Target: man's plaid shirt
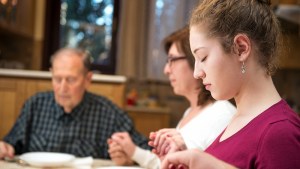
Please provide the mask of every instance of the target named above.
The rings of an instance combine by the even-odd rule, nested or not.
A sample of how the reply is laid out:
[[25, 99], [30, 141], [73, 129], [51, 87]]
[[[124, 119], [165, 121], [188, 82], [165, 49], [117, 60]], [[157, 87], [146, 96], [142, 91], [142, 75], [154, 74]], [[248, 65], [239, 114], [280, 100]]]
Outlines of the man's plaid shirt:
[[39, 93], [29, 99], [24, 105], [21, 113], [16, 123], [4, 140], [14, 146], [17, 155], [26, 152], [38, 151], [57, 152], [63, 152], [73, 154], [80, 157], [87, 156], [92, 156], [95, 158], [109, 158], [107, 140], [114, 132], [121, 131], [128, 131], [133, 141], [139, 146], [143, 148], [149, 149], [147, 142], [148, 140], [134, 129], [132, 121], [127, 114], [106, 98], [87, 92], [85, 94], [82, 102], [70, 113], [66, 114], [60, 106], [55, 102], [53, 91]]

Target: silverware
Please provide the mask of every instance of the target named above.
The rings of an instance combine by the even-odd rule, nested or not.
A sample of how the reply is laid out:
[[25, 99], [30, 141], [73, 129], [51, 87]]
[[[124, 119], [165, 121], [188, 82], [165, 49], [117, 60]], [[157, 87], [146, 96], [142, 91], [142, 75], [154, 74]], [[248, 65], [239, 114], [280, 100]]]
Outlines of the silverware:
[[3, 159], [8, 162], [17, 163], [19, 165], [24, 166], [28, 166], [29, 164], [25, 161], [21, 159], [17, 156], [16, 156], [12, 158], [6, 157]]

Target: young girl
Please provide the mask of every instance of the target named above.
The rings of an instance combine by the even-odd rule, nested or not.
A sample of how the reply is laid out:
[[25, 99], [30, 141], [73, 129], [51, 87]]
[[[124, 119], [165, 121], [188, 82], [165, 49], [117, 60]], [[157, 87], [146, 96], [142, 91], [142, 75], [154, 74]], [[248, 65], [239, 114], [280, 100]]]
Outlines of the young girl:
[[276, 66], [276, 60], [280, 44], [280, 36], [281, 32], [277, 20], [270, 7], [270, 2], [267, 0], [204, 0], [194, 11], [190, 20], [190, 41], [191, 49], [195, 58], [195, 64], [194, 77], [202, 79], [206, 89], [210, 91], [213, 97], [218, 100], [229, 99], [234, 98], [237, 105], [237, 113], [226, 128], [204, 152], [197, 150], [192, 150], [170, 154], [165, 159], [161, 168], [232, 168], [278, 168], [283, 169], [300, 168], [300, 122], [299, 118], [296, 114], [280, 96], [273, 83], [271, 76]]

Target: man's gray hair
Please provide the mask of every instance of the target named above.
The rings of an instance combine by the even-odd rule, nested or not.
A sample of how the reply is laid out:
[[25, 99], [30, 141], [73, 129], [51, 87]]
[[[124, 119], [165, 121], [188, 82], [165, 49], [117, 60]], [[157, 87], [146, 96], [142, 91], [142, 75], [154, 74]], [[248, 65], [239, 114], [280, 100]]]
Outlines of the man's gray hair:
[[64, 55], [74, 56], [78, 56], [82, 59], [84, 67], [87, 70], [85, 71], [89, 71], [91, 70], [91, 66], [92, 58], [89, 52], [89, 51], [79, 48], [62, 48], [57, 51], [50, 57], [50, 61], [51, 67], [53, 66], [53, 62], [55, 59], [57, 57], [63, 54]]

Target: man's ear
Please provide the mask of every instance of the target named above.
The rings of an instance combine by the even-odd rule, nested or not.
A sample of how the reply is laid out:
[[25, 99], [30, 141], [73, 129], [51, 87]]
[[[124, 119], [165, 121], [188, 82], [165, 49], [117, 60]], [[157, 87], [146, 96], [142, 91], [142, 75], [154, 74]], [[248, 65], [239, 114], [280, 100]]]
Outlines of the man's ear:
[[243, 61], [247, 60], [248, 56], [249, 57], [251, 50], [251, 42], [247, 35], [245, 34], [237, 34], [234, 38], [234, 52], [238, 55], [239, 59], [239, 61], [243, 62]]
[[86, 78], [89, 84], [90, 82], [91, 84], [93, 73], [92, 71], [88, 71], [86, 77]]

